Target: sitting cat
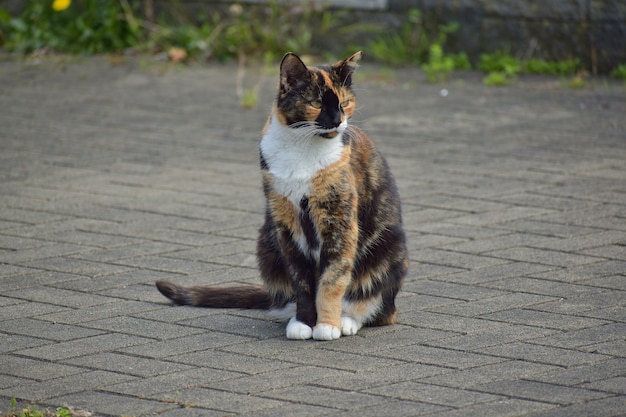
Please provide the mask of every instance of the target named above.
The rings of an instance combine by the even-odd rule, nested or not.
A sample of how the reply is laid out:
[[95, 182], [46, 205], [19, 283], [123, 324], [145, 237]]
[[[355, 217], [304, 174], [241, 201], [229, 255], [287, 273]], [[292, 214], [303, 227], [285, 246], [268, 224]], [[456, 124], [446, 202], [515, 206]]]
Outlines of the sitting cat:
[[159, 291], [178, 304], [207, 307], [258, 308], [293, 314], [286, 328], [286, 338], [328, 340], [355, 334], [364, 325], [388, 325], [396, 322], [395, 299], [408, 268], [408, 256], [402, 224], [400, 202], [394, 180], [385, 161], [366, 134], [348, 123], [356, 105], [351, 78], [362, 53], [358, 52], [348, 58], [333, 65], [308, 67], [293, 53], [286, 54], [280, 65], [280, 78], [277, 97], [260, 142], [260, 162], [266, 205], [265, 222], [260, 231], [257, 247], [258, 262], [264, 286], [209, 287], [205, 286], [182, 287], [167, 281], [156, 282]]

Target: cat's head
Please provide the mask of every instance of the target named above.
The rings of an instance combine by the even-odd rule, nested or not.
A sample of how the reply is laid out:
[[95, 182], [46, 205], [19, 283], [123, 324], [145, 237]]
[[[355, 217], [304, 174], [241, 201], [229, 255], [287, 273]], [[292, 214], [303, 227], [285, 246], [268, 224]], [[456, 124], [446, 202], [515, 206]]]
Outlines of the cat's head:
[[298, 56], [292, 53], [287, 53], [283, 58], [280, 65], [280, 78], [275, 115], [281, 123], [292, 128], [314, 130], [315, 135], [327, 138], [333, 138], [346, 129], [348, 118], [352, 116], [355, 109], [355, 97], [351, 87], [353, 74], [361, 57], [360, 51], [347, 58], [332, 65], [312, 67], [307, 67]]

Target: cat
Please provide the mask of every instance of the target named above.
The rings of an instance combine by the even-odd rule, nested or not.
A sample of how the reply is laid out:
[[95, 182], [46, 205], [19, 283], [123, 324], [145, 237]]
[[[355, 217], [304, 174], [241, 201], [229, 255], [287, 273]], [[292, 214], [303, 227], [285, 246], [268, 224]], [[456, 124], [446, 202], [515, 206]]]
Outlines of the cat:
[[264, 286], [211, 287], [207, 286], [183, 287], [167, 281], [156, 281], [159, 291], [177, 304], [219, 308], [247, 308], [271, 310], [287, 319], [286, 338], [293, 339], [331, 340], [355, 334], [365, 325], [378, 326], [396, 323], [395, 299], [409, 266], [408, 254], [397, 187], [385, 160], [364, 132], [347, 123], [355, 110], [356, 102], [352, 84], [352, 76], [362, 55], [360, 51], [332, 65], [307, 67], [297, 55], [288, 52], [281, 61], [278, 92], [260, 143], [260, 164], [266, 204], [265, 220], [257, 240], [257, 260]]

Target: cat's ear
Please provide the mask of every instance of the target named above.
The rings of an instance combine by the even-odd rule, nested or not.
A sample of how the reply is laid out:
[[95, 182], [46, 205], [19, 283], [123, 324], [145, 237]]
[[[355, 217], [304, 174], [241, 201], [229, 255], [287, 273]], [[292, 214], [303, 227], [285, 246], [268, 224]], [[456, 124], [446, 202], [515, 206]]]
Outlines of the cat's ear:
[[352, 83], [352, 75], [356, 69], [360, 60], [362, 56], [362, 52], [358, 51], [345, 60], [337, 62], [333, 67], [336, 73], [344, 86], [350, 87]]
[[280, 65], [280, 86], [283, 91], [288, 91], [294, 88], [305, 84], [309, 82], [310, 76], [309, 70], [299, 57], [289, 51], [283, 58]]

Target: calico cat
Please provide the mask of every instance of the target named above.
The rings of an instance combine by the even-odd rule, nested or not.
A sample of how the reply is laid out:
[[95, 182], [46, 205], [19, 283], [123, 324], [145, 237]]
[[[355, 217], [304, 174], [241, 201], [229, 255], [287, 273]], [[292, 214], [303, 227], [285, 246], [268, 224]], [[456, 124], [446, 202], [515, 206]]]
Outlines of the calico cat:
[[363, 325], [388, 325], [396, 322], [395, 299], [408, 268], [408, 255], [402, 226], [400, 201], [394, 180], [385, 161], [365, 133], [348, 123], [356, 105], [351, 78], [362, 53], [358, 52], [348, 58], [333, 65], [307, 67], [297, 55], [288, 52], [281, 61], [278, 93], [260, 143], [260, 162], [266, 205], [265, 221], [260, 231], [257, 246], [258, 265], [265, 286], [213, 287], [204, 286], [182, 287], [164, 280], [156, 283], [160, 292], [178, 304], [195, 306], [269, 309], [277, 313], [287, 313], [291, 316], [286, 331], [286, 338], [328, 340], [355, 334]]

